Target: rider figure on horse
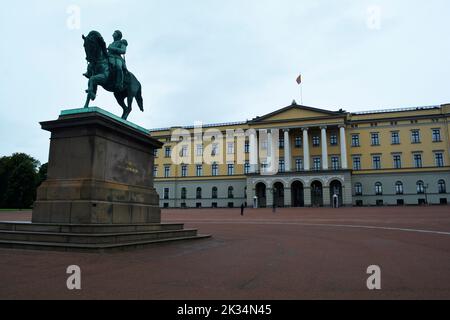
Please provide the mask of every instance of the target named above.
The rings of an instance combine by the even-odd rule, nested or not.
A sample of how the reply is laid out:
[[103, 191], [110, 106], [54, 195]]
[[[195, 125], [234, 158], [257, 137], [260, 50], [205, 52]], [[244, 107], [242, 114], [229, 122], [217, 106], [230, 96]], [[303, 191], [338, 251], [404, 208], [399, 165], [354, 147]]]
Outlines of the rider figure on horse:
[[124, 71], [127, 71], [126, 66], [124, 58], [122, 57], [126, 52], [126, 48], [128, 44], [126, 40], [122, 39], [122, 34], [120, 30], [116, 30], [113, 35], [114, 42], [109, 45], [108, 49], [109, 57], [109, 61], [115, 70], [116, 75], [115, 79], [116, 81], [115, 85], [118, 90], [123, 90], [124, 80]]
[[[109, 45], [108, 49], [108, 57], [109, 63], [115, 71], [115, 81], [114, 85], [115, 89], [119, 91], [123, 90], [124, 84], [124, 72], [127, 72], [126, 64], [124, 59], [122, 55], [126, 54], [126, 48], [128, 44], [126, 40], [122, 39], [122, 34], [120, 30], [116, 30], [113, 35], [114, 42]], [[93, 74], [92, 66], [89, 62], [87, 72], [83, 74], [85, 77], [90, 78]]]

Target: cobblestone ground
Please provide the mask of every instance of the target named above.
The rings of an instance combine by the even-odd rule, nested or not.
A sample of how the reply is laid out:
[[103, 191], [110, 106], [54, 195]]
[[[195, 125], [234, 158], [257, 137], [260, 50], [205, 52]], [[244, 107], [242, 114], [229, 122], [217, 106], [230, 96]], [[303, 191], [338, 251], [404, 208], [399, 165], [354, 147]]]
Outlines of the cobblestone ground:
[[[187, 227], [197, 228], [201, 234], [213, 234], [211, 239], [156, 245], [133, 251], [103, 254], [51, 252], [0, 249], [0, 299], [26, 298], [31, 299], [127, 298], [134, 299], [429, 299], [433, 298], [450, 299], [450, 206], [432, 207], [343, 208], [339, 209], [320, 208], [278, 209], [275, 213], [270, 209], [246, 209], [242, 217], [239, 209], [213, 209], [163, 210], [163, 222], [185, 222]], [[80, 266], [82, 271], [82, 290], [70, 292], [66, 287], [66, 267], [74, 264]], [[378, 265], [381, 269], [381, 290], [369, 291], [365, 282], [369, 276], [366, 272], [369, 265]], [[31, 217], [31, 211], [0, 212], [0, 221], [28, 221]]]

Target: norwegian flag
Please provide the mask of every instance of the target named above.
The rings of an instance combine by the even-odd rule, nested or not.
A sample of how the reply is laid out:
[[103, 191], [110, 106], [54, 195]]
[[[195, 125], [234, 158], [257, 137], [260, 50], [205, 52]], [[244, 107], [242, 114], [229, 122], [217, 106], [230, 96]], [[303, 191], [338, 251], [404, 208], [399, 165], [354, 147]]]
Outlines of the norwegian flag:
[[302, 75], [301, 74], [297, 77], [296, 81], [299, 86], [302, 82]]

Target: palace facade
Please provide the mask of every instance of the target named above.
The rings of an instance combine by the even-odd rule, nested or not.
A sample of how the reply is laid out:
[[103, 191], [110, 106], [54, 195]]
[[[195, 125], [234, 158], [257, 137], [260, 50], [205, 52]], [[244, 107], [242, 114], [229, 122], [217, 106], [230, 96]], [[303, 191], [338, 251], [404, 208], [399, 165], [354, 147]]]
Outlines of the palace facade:
[[160, 197], [160, 207], [236, 207], [242, 204], [253, 207], [267, 207], [350, 206], [445, 204], [450, 200], [450, 165], [450, 105], [444, 105], [364, 112], [331, 111], [299, 105], [294, 101], [291, 105], [271, 113], [243, 122], [207, 125], [203, 126], [200, 131], [198, 126], [165, 128], [151, 130], [151, 135], [165, 144], [156, 154], [154, 170], [155, 186]]

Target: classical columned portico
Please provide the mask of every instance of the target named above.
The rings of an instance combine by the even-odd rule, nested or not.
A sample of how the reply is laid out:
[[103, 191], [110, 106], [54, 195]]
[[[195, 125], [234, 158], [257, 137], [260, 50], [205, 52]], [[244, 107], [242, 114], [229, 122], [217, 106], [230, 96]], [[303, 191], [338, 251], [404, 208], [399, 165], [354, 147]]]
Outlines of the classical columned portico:
[[[300, 129], [303, 134], [302, 140], [303, 156], [303, 171], [311, 171], [311, 151], [310, 134], [314, 135], [313, 139], [320, 138], [320, 143], [321, 151], [320, 155], [321, 161], [321, 170], [329, 171], [330, 167], [328, 137], [328, 132], [330, 129], [330, 124], [316, 124], [318, 125], [303, 127], [296, 127], [276, 129], [272, 128], [268, 129], [264, 129], [252, 130], [249, 135], [249, 152], [250, 172], [254, 174], [258, 172], [260, 158], [258, 153], [263, 151], [264, 147], [261, 147], [261, 141], [267, 141], [267, 152], [266, 156], [267, 162], [266, 173], [278, 174], [279, 170], [279, 148], [278, 139], [281, 134], [284, 142], [284, 172], [292, 172], [296, 168], [293, 164], [293, 151], [295, 156], [297, 156], [296, 151], [292, 149], [291, 138], [291, 134], [293, 130]], [[346, 138], [345, 125], [331, 125], [332, 129], [339, 127], [341, 169], [348, 169]], [[320, 129], [320, 136], [317, 138], [317, 130]], [[313, 156], [319, 156], [314, 150]], [[260, 131], [261, 134], [258, 138], [257, 131]], [[336, 141], [332, 146], [337, 145]]]
[[322, 157], [322, 169], [324, 170], [328, 170], [329, 166], [328, 165], [328, 158], [327, 139], [326, 128], [327, 127], [323, 126], [321, 128], [321, 139]]
[[340, 132], [340, 143], [341, 161], [341, 165], [342, 169], [348, 169], [347, 154], [346, 137], [345, 126], [341, 126], [343, 125], [339, 126]]

